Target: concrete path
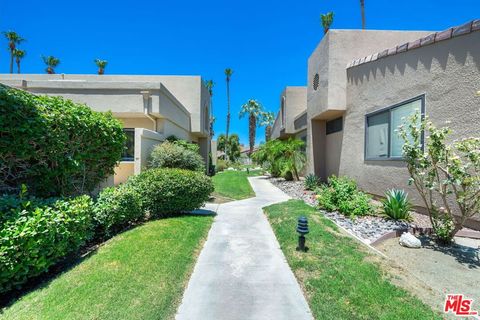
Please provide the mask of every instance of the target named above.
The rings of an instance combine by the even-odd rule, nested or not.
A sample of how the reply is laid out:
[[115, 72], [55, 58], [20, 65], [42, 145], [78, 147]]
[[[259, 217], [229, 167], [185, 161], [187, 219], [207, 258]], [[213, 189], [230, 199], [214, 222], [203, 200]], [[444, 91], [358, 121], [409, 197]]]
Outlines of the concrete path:
[[271, 204], [286, 201], [289, 197], [263, 177], [248, 178], [257, 196], [253, 198], [221, 204], [216, 207], [209, 206], [210, 209], [217, 209], [217, 215], [206, 242], [197, 262], [177, 314], [176, 320], [235, 320], [292, 319], [299, 320], [312, 318], [308, 305], [295, 278], [286, 261], [268, 221], [262, 211], [262, 207]]

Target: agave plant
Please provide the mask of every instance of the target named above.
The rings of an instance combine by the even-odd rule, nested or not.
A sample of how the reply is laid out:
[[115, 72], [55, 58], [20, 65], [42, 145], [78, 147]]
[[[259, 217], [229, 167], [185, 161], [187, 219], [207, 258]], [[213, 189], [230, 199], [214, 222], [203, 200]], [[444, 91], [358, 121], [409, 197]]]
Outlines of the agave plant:
[[313, 190], [319, 186], [320, 184], [320, 180], [318, 177], [313, 174], [308, 174], [305, 178], [304, 185], [306, 190]]
[[386, 192], [385, 195], [386, 199], [382, 200], [383, 208], [384, 213], [393, 219], [398, 220], [407, 220], [411, 217], [409, 212], [412, 206], [408, 199], [408, 194], [404, 190], [392, 189]]

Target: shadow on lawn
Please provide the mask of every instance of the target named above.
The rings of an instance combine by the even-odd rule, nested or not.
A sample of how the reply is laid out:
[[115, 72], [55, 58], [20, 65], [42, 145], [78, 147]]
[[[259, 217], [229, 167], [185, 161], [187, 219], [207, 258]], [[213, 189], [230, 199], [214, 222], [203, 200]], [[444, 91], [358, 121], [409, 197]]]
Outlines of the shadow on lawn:
[[48, 287], [54, 279], [71, 270], [84, 261], [97, 253], [99, 248], [105, 244], [109, 240], [123, 233], [136, 228], [148, 222], [159, 220], [175, 218], [182, 216], [213, 216], [217, 215], [214, 211], [206, 209], [198, 209], [191, 212], [180, 214], [171, 215], [167, 217], [159, 219], [154, 219], [132, 225], [109, 237], [97, 238], [93, 240], [86, 245], [78, 252], [72, 254], [51, 267], [48, 271], [30, 279], [19, 289], [15, 289], [0, 295], [0, 315], [3, 315], [3, 309], [12, 305], [23, 296], [33, 291], [39, 290]]
[[457, 243], [452, 243], [449, 247], [448, 245], [444, 246], [438, 244], [427, 237], [421, 237], [420, 239], [423, 247], [449, 255], [455, 258], [458, 263], [464, 265], [470, 269], [475, 269], [480, 268], [480, 247], [476, 248], [459, 244]]

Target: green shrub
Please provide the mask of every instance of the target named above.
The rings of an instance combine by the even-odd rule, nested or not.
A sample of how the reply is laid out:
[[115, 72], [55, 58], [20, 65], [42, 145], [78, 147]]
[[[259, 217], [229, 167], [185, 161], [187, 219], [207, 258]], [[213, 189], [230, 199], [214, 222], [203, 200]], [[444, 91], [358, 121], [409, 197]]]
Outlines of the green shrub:
[[352, 217], [366, 215], [373, 213], [374, 207], [371, 202], [371, 197], [360, 191], [357, 188], [356, 182], [354, 180], [347, 177], [341, 177], [331, 176], [328, 180], [328, 185], [322, 186], [316, 190], [316, 200], [317, 198], [319, 208], [329, 211], [335, 211], [337, 210], [344, 214]]
[[49, 199], [45, 200], [22, 198], [15, 199], [10, 196], [0, 201], [2, 205], [2, 221], [0, 233], [0, 292], [4, 292], [16, 287], [19, 287], [30, 278], [47, 271], [50, 267], [68, 254], [76, 251], [91, 237], [93, 228], [92, 217], [92, 201], [87, 195], [71, 199]]
[[94, 208], [94, 219], [96, 224], [96, 228], [99, 233], [103, 235], [110, 236], [120, 231], [132, 223], [142, 220], [145, 216], [144, 212], [141, 207], [138, 193], [133, 189], [124, 184], [117, 187], [105, 188], [99, 195]]
[[229, 161], [221, 159], [219, 159], [217, 160], [216, 171], [219, 172], [223, 171], [228, 168], [230, 164]]
[[198, 171], [204, 171], [205, 167], [204, 160], [198, 152], [181, 145], [176, 142], [171, 142], [168, 141], [156, 146], [151, 153], [149, 167], [152, 168], [177, 168]]
[[180, 169], [171, 169], [167, 168], [161, 169], [150, 169], [130, 178], [125, 185], [134, 189], [139, 195], [142, 209], [154, 217], [165, 217], [177, 213], [193, 210], [199, 208], [209, 199], [209, 195], [213, 192], [214, 188], [211, 178], [200, 172]]
[[320, 184], [320, 179], [316, 176], [313, 174], [309, 174], [305, 177], [304, 186], [306, 190], [313, 190], [319, 186]]
[[408, 220], [410, 215], [409, 211], [411, 210], [411, 205], [408, 199], [408, 194], [403, 190], [391, 189], [393, 190], [389, 190], [385, 193], [386, 199], [382, 200], [383, 210], [384, 213], [391, 218], [397, 220]]
[[60, 97], [38, 96], [19, 90], [0, 85], [0, 193], [17, 193], [23, 183], [27, 185], [30, 193], [41, 197], [76, 195], [92, 191], [97, 185], [114, 172], [114, 168], [121, 157], [126, 139], [119, 121], [113, 118], [111, 114], [92, 111], [89, 107]]

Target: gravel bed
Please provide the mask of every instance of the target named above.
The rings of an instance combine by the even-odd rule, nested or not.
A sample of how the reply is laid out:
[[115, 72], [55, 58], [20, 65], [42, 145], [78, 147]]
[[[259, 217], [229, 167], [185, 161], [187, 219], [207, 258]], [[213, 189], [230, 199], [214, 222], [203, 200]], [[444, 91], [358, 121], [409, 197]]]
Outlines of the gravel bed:
[[[414, 225], [406, 222], [391, 220], [376, 216], [371, 216], [357, 217], [353, 219], [338, 212], [327, 212], [323, 210], [318, 210], [321, 212], [327, 217], [332, 220], [338, 225], [348, 230], [368, 243], [370, 243], [376, 240], [385, 234], [400, 229], [405, 229]], [[271, 182], [280, 189], [293, 198], [303, 200], [308, 204], [312, 206], [316, 206], [316, 203], [313, 192], [304, 190], [304, 185], [303, 181], [286, 181], [282, 178], [271, 178]], [[415, 213], [413, 217], [414, 223], [425, 227], [428, 221], [429, 224], [428, 217]]]

